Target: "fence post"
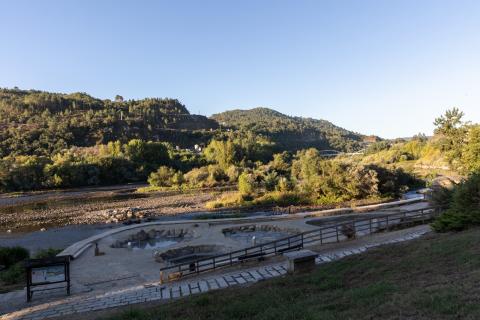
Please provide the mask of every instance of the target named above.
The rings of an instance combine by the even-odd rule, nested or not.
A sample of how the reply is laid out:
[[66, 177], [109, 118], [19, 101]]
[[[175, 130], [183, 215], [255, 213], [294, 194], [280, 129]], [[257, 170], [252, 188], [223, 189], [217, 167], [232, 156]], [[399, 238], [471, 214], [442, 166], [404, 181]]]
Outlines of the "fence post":
[[339, 238], [338, 225], [336, 225], [336, 238], [337, 242], [339, 242]]
[[372, 234], [372, 218], [370, 218], [369, 221], [369, 234]]

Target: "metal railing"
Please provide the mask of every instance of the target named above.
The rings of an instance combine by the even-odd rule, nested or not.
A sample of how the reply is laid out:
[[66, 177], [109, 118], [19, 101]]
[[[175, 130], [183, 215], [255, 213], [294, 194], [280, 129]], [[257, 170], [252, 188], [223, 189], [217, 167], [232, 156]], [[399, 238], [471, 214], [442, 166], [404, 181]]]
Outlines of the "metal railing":
[[298, 234], [273, 241], [211, 257], [198, 259], [193, 261], [166, 266], [160, 269], [162, 276], [164, 272], [170, 274], [175, 272], [175, 278], [183, 277], [188, 275], [197, 274], [229, 266], [247, 261], [253, 259], [260, 259], [269, 256], [281, 254], [285, 252], [302, 249], [305, 245], [316, 244], [323, 245], [323, 244], [339, 242], [353, 238], [370, 234], [403, 226], [407, 224], [423, 224], [432, 219], [441, 212], [441, 208], [437, 207], [429, 207], [421, 209], [390, 214], [362, 219], [353, 219], [349, 221], [325, 226], [314, 230], [303, 232]]

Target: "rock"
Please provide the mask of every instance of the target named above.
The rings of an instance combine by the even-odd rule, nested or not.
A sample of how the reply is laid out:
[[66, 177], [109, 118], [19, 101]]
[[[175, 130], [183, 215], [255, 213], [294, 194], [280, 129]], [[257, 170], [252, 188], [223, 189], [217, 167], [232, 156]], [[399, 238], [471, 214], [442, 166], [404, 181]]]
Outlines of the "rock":
[[149, 239], [154, 239], [156, 236], [156, 231], [152, 229], [153, 230], [150, 230], [147, 234]]
[[43, 232], [47, 230], [45, 228], [41, 228], [40, 231]]
[[7, 233], [10, 233], [13, 232], [9, 229], [8, 228]]
[[116, 241], [112, 244], [111, 245], [112, 248], [121, 248], [123, 245], [121, 241], [118, 240]]
[[141, 230], [141, 231], [137, 233], [136, 237], [138, 241], [144, 241], [148, 240], [149, 237], [147, 233], [143, 230]]

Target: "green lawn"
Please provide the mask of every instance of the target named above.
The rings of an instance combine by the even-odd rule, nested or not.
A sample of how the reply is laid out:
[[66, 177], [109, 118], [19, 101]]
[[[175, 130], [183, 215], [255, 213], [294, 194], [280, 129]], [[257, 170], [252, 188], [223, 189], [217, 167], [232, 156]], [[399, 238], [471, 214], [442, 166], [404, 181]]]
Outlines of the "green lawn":
[[110, 311], [100, 319], [276, 319], [445, 319], [460, 318], [480, 319], [480, 229], [473, 229], [462, 233], [434, 235], [407, 243], [382, 247], [365, 253], [321, 266], [314, 272], [307, 275], [289, 276], [241, 288], [233, 288], [190, 297], [165, 304], [142, 306], [130, 310]]

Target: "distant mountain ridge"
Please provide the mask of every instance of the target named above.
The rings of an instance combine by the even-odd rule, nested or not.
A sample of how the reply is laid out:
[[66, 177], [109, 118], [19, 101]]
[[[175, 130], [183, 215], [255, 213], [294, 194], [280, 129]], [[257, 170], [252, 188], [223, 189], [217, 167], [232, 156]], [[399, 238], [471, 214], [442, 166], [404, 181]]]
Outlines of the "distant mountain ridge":
[[301, 149], [311, 147], [315, 147], [319, 149], [333, 149], [341, 151], [354, 151], [361, 148], [368, 137], [345, 129], [337, 126], [328, 121], [309, 118], [297, 117], [288, 116], [272, 109], [259, 107], [247, 110], [242, 110], [238, 109], [224, 112], [212, 115], [211, 118], [215, 120], [222, 126], [234, 129], [252, 131], [258, 134], [264, 135], [270, 138], [280, 147], [286, 149]]
[[360, 149], [366, 137], [339, 127], [327, 121], [308, 118], [291, 117], [274, 110], [265, 108], [256, 108], [249, 110], [233, 110], [213, 115], [209, 118], [199, 115], [190, 114], [187, 108], [176, 99], [164, 98], [149, 98], [125, 101], [119, 95], [114, 101], [107, 99], [97, 99], [85, 93], [56, 93], [34, 90], [6, 89], [0, 88], [0, 158], [12, 155], [42, 155], [49, 156], [70, 147], [88, 147], [118, 140], [124, 142], [134, 139], [165, 141], [183, 147], [191, 147], [195, 144], [207, 144], [213, 137], [221, 138], [224, 128], [249, 131], [266, 136], [276, 143], [276, 150], [295, 150], [311, 147], [322, 149], [335, 149], [341, 151], [354, 151]]

